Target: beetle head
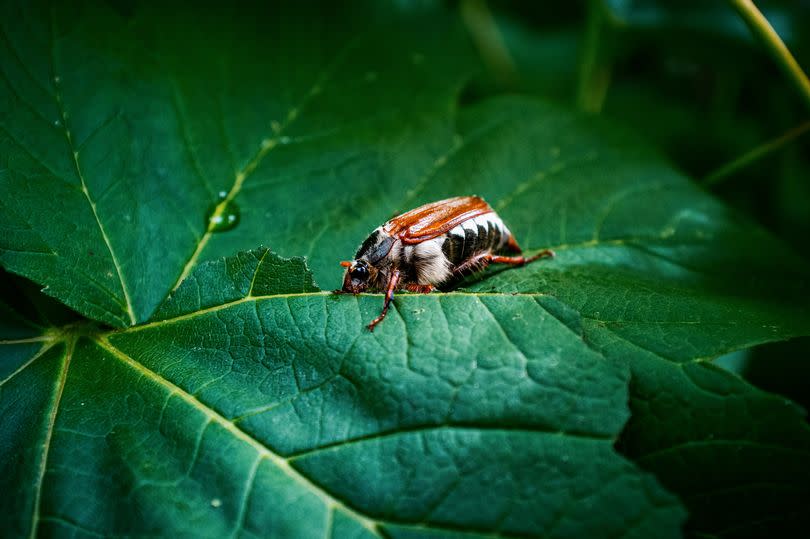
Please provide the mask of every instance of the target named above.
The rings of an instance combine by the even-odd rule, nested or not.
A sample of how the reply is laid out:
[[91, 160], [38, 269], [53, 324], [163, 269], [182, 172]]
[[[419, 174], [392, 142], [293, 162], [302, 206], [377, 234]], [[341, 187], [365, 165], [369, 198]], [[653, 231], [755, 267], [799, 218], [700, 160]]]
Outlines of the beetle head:
[[372, 278], [372, 273], [376, 273], [376, 270], [368, 265], [366, 261], [362, 259], [348, 262], [341, 262], [341, 265], [347, 268], [344, 278], [342, 291], [357, 294], [367, 290]]

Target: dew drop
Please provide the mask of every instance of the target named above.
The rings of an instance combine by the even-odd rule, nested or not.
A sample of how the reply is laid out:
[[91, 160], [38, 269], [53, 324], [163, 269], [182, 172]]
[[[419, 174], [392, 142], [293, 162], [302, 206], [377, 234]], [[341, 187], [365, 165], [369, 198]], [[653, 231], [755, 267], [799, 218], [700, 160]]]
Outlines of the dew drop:
[[61, 81], [61, 77], [57, 75], [58, 76], [54, 76], [54, 83], [59, 84]]
[[365, 80], [368, 82], [372, 82], [376, 81], [378, 77], [377, 73], [373, 71], [370, 71], [365, 74]]
[[53, 123], [54, 126], [59, 127], [61, 124], [62, 123], [58, 120], [55, 120]]
[[279, 138], [279, 143], [284, 144], [288, 144], [291, 142], [291, 138], [287, 136], [283, 136]]
[[222, 501], [218, 498], [213, 498], [210, 502], [210, 504], [212, 507], [217, 508], [221, 506], [222, 505]]
[[225, 191], [219, 191], [217, 197], [218, 195], [219, 200], [224, 200], [227, 196], [227, 192]]
[[211, 232], [222, 232], [230, 230], [234, 228], [238, 225], [240, 218], [240, 211], [238, 206], [235, 202], [231, 201], [224, 206], [221, 211], [217, 211], [218, 205], [212, 205], [208, 213], [209, 216], [207, 220]]

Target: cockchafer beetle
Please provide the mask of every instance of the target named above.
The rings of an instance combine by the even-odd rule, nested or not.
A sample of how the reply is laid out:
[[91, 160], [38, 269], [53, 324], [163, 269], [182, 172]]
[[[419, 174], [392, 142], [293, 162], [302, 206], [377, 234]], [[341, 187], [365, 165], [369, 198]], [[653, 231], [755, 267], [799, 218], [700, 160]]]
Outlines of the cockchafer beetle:
[[[516, 266], [524, 265], [544, 257], [554, 257], [553, 250], [543, 250], [530, 257], [519, 255], [522, 251], [512, 234], [494, 210], [482, 198], [475, 196], [462, 196], [429, 203], [392, 218], [372, 232], [359, 248], [353, 260], [339, 263], [346, 268], [342, 289], [334, 292], [356, 294], [366, 291], [385, 291], [383, 310], [367, 327], [371, 330], [384, 319], [396, 290], [405, 289], [409, 291], [427, 293], [468, 273], [483, 269], [491, 263], [509, 264]], [[514, 256], [504, 256], [497, 253], [511, 252]]]

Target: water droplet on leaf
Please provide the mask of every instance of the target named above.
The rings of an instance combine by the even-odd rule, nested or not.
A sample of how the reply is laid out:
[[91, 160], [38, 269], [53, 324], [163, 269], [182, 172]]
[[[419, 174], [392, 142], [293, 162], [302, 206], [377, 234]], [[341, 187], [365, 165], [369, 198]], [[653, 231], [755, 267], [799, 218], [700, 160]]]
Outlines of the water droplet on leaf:
[[240, 218], [240, 211], [238, 205], [232, 201], [226, 204], [220, 211], [216, 211], [220, 204], [213, 205], [209, 210], [208, 225], [211, 232], [221, 232], [230, 230], [238, 225]]

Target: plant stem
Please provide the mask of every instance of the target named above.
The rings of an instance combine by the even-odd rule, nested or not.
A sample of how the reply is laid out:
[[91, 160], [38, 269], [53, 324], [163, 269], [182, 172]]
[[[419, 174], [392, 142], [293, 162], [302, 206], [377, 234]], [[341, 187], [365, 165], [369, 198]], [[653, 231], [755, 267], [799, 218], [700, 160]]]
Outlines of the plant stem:
[[589, 0], [585, 32], [583, 40], [583, 49], [580, 61], [576, 104], [580, 110], [590, 113], [599, 113], [602, 109], [609, 85], [611, 73], [611, 66], [607, 59], [608, 55], [606, 51], [607, 44], [603, 34], [606, 29], [606, 22], [605, 9], [600, 0]]
[[806, 103], [810, 108], [810, 81], [801, 67], [787, 48], [782, 40], [767, 20], [751, 0], [729, 0], [752, 31], [763, 43], [798, 89]]
[[495, 20], [485, 0], [462, 0], [459, 7], [462, 19], [477, 47], [483, 61], [492, 73], [499, 85], [508, 88], [515, 87], [519, 79], [517, 69]]
[[791, 129], [778, 137], [760, 145], [728, 163], [725, 164], [706, 176], [703, 181], [704, 185], [711, 186], [716, 185], [727, 179], [738, 170], [774, 151], [780, 148], [799, 137], [810, 130], [810, 121], [807, 121], [802, 124]]

